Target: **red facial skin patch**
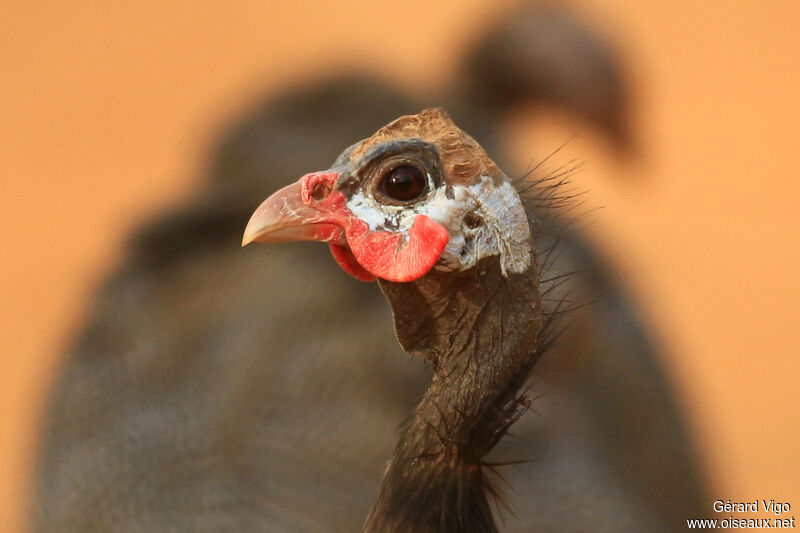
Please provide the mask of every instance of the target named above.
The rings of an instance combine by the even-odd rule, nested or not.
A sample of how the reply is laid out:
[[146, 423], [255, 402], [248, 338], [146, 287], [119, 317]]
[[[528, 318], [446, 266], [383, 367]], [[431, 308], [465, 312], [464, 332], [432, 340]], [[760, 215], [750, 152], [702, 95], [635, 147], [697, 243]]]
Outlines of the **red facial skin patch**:
[[372, 282], [376, 281], [377, 277], [363, 268], [358, 262], [350, 249], [345, 246], [339, 245], [334, 243], [330, 243], [330, 250], [335, 260], [344, 271], [360, 281], [367, 282]]
[[426, 274], [436, 263], [449, 240], [449, 234], [445, 228], [424, 215], [417, 215], [408, 233], [408, 239], [403, 239], [403, 234], [386, 231], [370, 231], [366, 223], [356, 218], [346, 230], [346, 239], [354, 257], [365, 270], [382, 279], [397, 282], [407, 282], [416, 280]]
[[342, 193], [332, 189], [339, 175], [334, 172], [308, 174], [300, 179], [302, 203], [319, 211], [326, 223], [339, 225], [344, 231], [344, 243], [340, 239], [328, 239], [333, 257], [348, 274], [362, 281], [371, 282], [378, 278], [396, 282], [410, 282], [422, 277], [435, 265], [449, 240], [449, 234], [446, 228], [424, 215], [416, 215], [405, 239], [403, 234], [389, 231], [371, 231], [366, 223], [354, 215], [346, 206], [346, 199]]

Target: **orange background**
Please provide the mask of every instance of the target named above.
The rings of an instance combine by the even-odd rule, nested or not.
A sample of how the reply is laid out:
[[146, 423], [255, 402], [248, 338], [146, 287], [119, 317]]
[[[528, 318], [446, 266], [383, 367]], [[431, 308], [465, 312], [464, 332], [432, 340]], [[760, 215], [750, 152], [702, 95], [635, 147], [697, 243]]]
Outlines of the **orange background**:
[[[116, 3], [86, 0], [79, 3], [7, 2], [0, 23], [0, 159], [2, 163], [0, 357], [0, 532], [21, 531], [37, 421], [62, 348], [80, 322], [95, 286], [119, 258], [126, 235], [138, 222], [190, 192], [214, 135], [259, 95], [345, 67], [366, 69], [412, 91], [434, 90], [451, 77], [457, 52], [488, 20], [500, 16], [513, 2], [405, 0], [377, 8], [371, 1], [308, 4], [249, 0]], [[636, 131], [641, 140], [642, 156], [628, 163], [615, 158], [592, 134], [558, 117], [517, 116], [507, 127], [521, 165], [580, 132], [566, 150], [585, 159], [588, 167], [575, 178], [593, 210], [586, 228], [600, 244], [619, 278], [625, 280], [666, 350], [667, 366], [695, 431], [712, 484], [711, 498], [788, 500], [800, 515], [800, 401], [797, 388], [800, 303], [800, 208], [800, 4], [790, 0], [724, 2], [587, 0], [574, 2], [576, 9], [603, 27], [625, 54], [637, 95]]]

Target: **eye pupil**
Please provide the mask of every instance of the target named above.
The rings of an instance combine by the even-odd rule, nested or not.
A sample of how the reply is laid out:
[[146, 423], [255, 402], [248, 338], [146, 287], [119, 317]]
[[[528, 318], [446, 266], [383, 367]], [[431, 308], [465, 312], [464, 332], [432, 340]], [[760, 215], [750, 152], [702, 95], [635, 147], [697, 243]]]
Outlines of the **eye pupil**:
[[411, 200], [418, 197], [424, 192], [426, 183], [425, 178], [420, 170], [410, 165], [405, 165], [396, 168], [389, 172], [383, 179], [383, 187], [387, 195], [396, 200], [405, 201]]

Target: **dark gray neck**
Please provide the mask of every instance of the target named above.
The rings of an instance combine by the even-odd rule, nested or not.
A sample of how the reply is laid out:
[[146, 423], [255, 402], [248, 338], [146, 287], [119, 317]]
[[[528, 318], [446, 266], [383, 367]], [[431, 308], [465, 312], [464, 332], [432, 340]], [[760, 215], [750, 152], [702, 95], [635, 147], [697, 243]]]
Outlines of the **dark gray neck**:
[[486, 493], [487, 489], [480, 459], [492, 449], [519, 412], [518, 392], [535, 362], [540, 311], [537, 280], [534, 271], [503, 277], [497, 258], [486, 258], [470, 271], [441, 273], [435, 271], [412, 283], [380, 282], [381, 288], [392, 306], [398, 339], [405, 350], [425, 356], [433, 366], [432, 382], [405, 428], [382, 480], [363, 531], [371, 533], [495, 532], [496, 528]]

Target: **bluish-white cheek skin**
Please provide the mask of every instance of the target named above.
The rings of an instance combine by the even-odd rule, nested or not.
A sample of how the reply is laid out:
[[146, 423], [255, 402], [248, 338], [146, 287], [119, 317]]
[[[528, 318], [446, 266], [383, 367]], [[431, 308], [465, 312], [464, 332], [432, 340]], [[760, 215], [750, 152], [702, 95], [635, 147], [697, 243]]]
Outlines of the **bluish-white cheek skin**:
[[433, 191], [427, 199], [412, 206], [399, 206], [380, 203], [371, 195], [359, 189], [353, 194], [347, 202], [347, 206], [353, 214], [366, 223], [372, 231], [395, 231], [407, 234], [413, 223], [414, 217], [418, 214], [428, 214], [424, 210], [424, 206], [433, 201], [440, 195], [444, 195], [444, 188], [435, 188], [432, 175], [426, 174], [428, 191]]
[[[452, 194], [448, 197], [445, 187], [434, 189], [427, 199], [412, 206], [394, 206], [382, 204], [360, 190], [353, 195], [347, 203], [348, 208], [374, 231], [391, 231], [407, 233], [417, 215], [423, 214], [448, 229], [450, 239], [435, 268], [439, 270], [466, 270], [475, 266], [478, 261], [489, 256], [500, 256], [503, 274], [526, 272], [531, 264], [531, 240], [529, 224], [521, 200], [511, 184], [505, 181], [496, 186], [491, 178], [483, 176], [478, 184], [467, 186], [451, 186]], [[465, 216], [471, 213], [480, 223], [475, 227], [468, 227], [465, 223]]]

